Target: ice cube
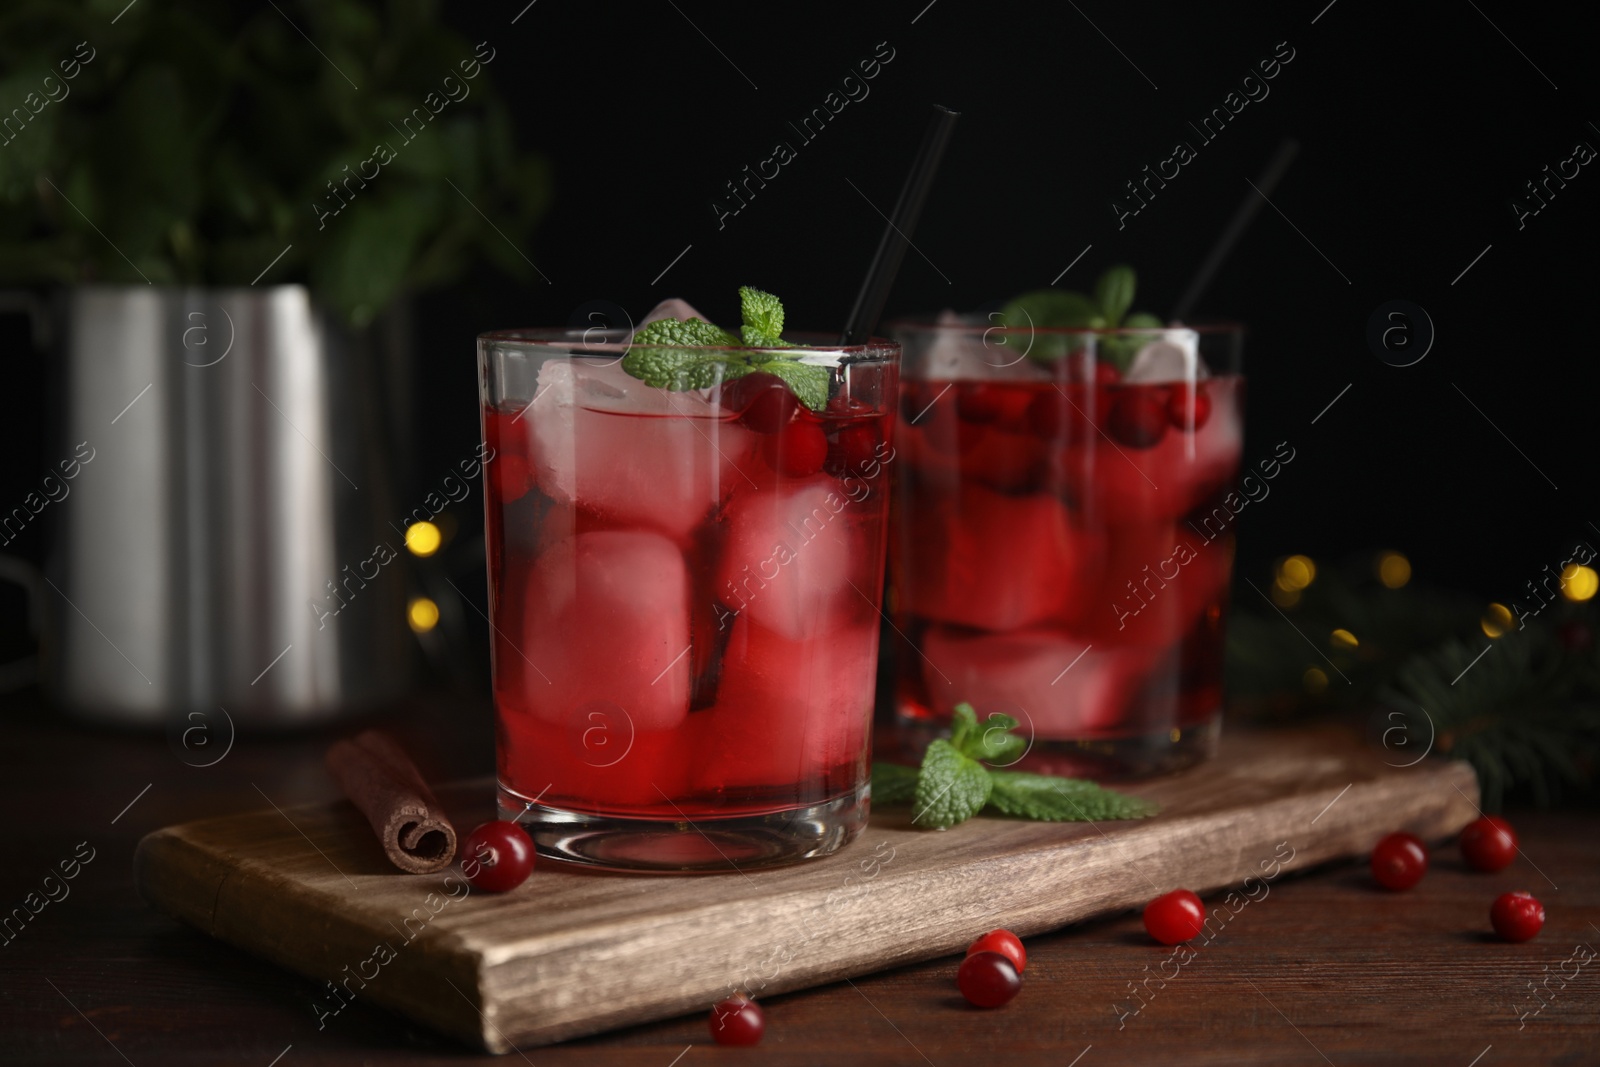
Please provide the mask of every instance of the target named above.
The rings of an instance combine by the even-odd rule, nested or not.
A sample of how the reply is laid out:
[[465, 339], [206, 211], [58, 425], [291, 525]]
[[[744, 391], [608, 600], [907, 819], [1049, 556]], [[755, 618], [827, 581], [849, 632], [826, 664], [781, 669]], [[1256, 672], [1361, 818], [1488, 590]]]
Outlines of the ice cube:
[[902, 610], [924, 617], [987, 630], [1010, 630], [1057, 618], [1075, 618], [1089, 606], [1086, 599], [1104, 563], [1104, 534], [1076, 526], [1068, 509], [1053, 494], [1005, 495], [969, 482], [954, 493], [929, 492], [924, 498], [916, 527], [903, 535], [903, 567], [898, 579]]
[[933, 341], [922, 358], [920, 376], [924, 381], [967, 380], [994, 381], [1048, 379], [1051, 373], [1040, 363], [1027, 357], [1030, 339], [1025, 335], [1012, 335], [993, 328], [999, 326], [998, 318], [979, 316], [961, 316], [947, 309], [937, 317]]
[[705, 320], [705, 317], [686, 301], [680, 298], [668, 298], [659, 303], [637, 324], [637, 328], [641, 328], [653, 322], [665, 319], [674, 319], [682, 321], [694, 318]]
[[853, 616], [849, 599], [861, 596], [849, 586], [852, 575], [863, 569], [867, 554], [855, 512], [864, 505], [854, 504], [839, 481], [822, 474], [787, 486], [741, 487], [732, 495], [726, 509], [727, 537], [718, 572], [717, 594], [728, 607], [791, 640], [806, 640], [840, 627]]
[[1152, 340], [1139, 349], [1123, 376], [1123, 381], [1133, 383], [1148, 382], [1192, 381], [1209, 377], [1209, 371], [1198, 355], [1198, 335], [1193, 329], [1173, 328], [1165, 331], [1160, 339]]
[[523, 672], [528, 706], [538, 717], [566, 726], [599, 700], [619, 707], [634, 730], [645, 733], [673, 729], [687, 715], [690, 687], [688, 577], [683, 555], [672, 542], [657, 534], [632, 530], [581, 533], [550, 546], [535, 562], [527, 581], [520, 647], [530, 663]]
[[541, 490], [559, 503], [569, 503], [617, 522], [648, 524], [680, 540], [718, 505], [735, 483], [745, 481], [740, 469], [749, 463], [755, 435], [728, 419], [719, 417], [715, 406], [698, 393], [676, 393], [654, 388], [628, 376], [615, 361], [551, 359], [539, 371], [539, 390], [523, 418], [532, 426], [534, 472]]
[[1040, 739], [1075, 739], [1115, 730], [1161, 653], [1141, 646], [1101, 649], [1086, 645], [1055, 631], [1041, 630], [968, 637], [944, 627], [931, 627], [924, 638], [924, 676], [937, 713], [948, 714], [955, 703], [971, 702], [981, 720], [994, 711], [1013, 716], [1023, 724], [1020, 733]]
[[737, 619], [725, 653], [717, 703], [713, 710], [691, 714], [688, 729], [694, 732], [692, 786], [696, 792], [712, 792], [731, 787], [789, 787], [864, 758], [873, 707], [878, 627], [859, 622], [822, 640], [790, 640], [743, 616]]

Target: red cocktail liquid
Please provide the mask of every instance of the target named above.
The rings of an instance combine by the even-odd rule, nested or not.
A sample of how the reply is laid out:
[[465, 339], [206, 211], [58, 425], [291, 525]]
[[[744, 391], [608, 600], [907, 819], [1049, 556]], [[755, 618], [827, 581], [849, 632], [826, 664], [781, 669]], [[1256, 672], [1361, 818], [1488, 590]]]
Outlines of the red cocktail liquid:
[[892, 598], [896, 621], [911, 646], [899, 649], [899, 709], [909, 720], [940, 724], [958, 702], [1014, 716], [1034, 743], [1032, 764], [1142, 771], [1185, 763], [1184, 735], [1213, 730], [1221, 705], [1224, 616], [1234, 547], [1234, 511], [1224, 504], [1240, 462], [1242, 377], [1229, 375], [1188, 382], [1121, 383], [1106, 373], [1101, 380], [904, 380]]
[[[894, 367], [852, 367], [849, 397], [837, 392], [825, 413], [809, 412], [775, 378], [752, 374], [708, 393], [671, 393], [649, 387], [601, 361], [550, 358], [539, 371], [536, 400], [504, 401], [483, 411], [486, 439], [495, 452], [486, 480], [501, 808], [508, 819], [533, 804], [579, 819], [653, 820], [678, 825], [790, 811], [860, 793], [866, 783], [883, 569]], [[690, 832], [684, 867], [698, 863], [699, 836]], [[673, 867], [668, 848], [651, 853], [653, 865]]]

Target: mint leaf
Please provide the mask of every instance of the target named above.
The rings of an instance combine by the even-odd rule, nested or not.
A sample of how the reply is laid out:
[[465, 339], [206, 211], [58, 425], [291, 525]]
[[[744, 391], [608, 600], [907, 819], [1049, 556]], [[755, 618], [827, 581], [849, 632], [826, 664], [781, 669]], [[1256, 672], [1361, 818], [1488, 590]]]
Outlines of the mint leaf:
[[640, 329], [634, 336], [634, 344], [659, 344], [689, 346], [737, 346], [741, 342], [738, 337], [704, 320], [696, 318], [681, 320], [667, 318], [655, 321]]
[[747, 325], [741, 328], [740, 336], [744, 344], [751, 347], [772, 348], [795, 348], [794, 344], [777, 337], [769, 337], [761, 332], [758, 328]]
[[955, 706], [952, 711], [950, 744], [959, 752], [969, 756], [973, 755], [971, 747], [980, 732], [975, 711], [970, 703], [964, 702]]
[[[788, 358], [776, 357], [753, 363], [753, 369], [776, 376], [784, 381], [805, 406], [813, 411], [824, 411], [827, 406], [831, 376], [829, 368], [818, 365], [805, 364]], [[759, 359], [765, 353], [755, 353], [753, 357]]]
[[1017, 721], [1007, 716], [992, 714], [984, 725], [981, 737], [975, 751], [968, 753], [974, 757], [1000, 767], [1008, 766], [1021, 758], [1028, 748], [1028, 740], [1009, 732], [1018, 726]]
[[1136, 285], [1136, 276], [1133, 268], [1125, 265], [1116, 265], [1104, 272], [1096, 283], [1094, 297], [1109, 326], [1114, 327], [1119, 325], [1124, 315], [1132, 304]]
[[958, 751], [950, 742], [941, 739], [931, 742], [925, 754], [913, 799], [914, 809], [913, 822], [920, 826], [945, 829], [964, 821], [978, 812], [989, 799], [991, 787], [990, 772], [979, 763]]
[[987, 803], [1004, 814], [1044, 821], [1098, 821], [1140, 818], [1155, 814], [1160, 808], [1151, 801], [1105, 789], [1093, 782], [1032, 773], [989, 770], [991, 789]]
[[967, 702], [953, 708], [951, 745], [964, 755], [977, 760], [986, 760], [1004, 765], [1017, 759], [1028, 748], [1026, 739], [1009, 733], [1020, 725], [1017, 719], [1007, 715], [992, 713], [980, 724], [973, 708]]
[[653, 387], [677, 391], [707, 389], [750, 373], [753, 367], [736, 353], [687, 347], [641, 347], [636, 343], [623, 358], [622, 365], [625, 372]]
[[[697, 317], [686, 320], [661, 319], [638, 330], [621, 366], [625, 372], [655, 387], [679, 391], [709, 388], [759, 370], [779, 378], [812, 411], [826, 410], [832, 376], [828, 367], [802, 363], [793, 357], [759, 349], [793, 349], [799, 347], [781, 338], [784, 314], [781, 302], [771, 294], [747, 286], [740, 289], [743, 324], [737, 336]], [[686, 349], [707, 347], [745, 349], [741, 351], [690, 351]]]
[[1010, 328], [1025, 329], [1029, 326], [1043, 328], [1099, 328], [1105, 325], [1100, 307], [1081, 293], [1055, 289], [1042, 289], [1023, 294], [1004, 305], [1000, 313], [1001, 324]]
[[[1091, 329], [1104, 327], [1106, 322], [1096, 303], [1082, 293], [1053, 289], [1044, 289], [1023, 294], [1006, 304], [999, 313], [1001, 326], [1018, 330], [1041, 329]], [[1083, 337], [1030, 333], [1025, 341], [1007, 338], [1006, 343], [1023, 349], [1031, 360], [1046, 364], [1058, 361], [1070, 352], [1080, 350], [1086, 341]]]
[[1138, 312], [1128, 316], [1122, 323], [1123, 328], [1130, 329], [1164, 329], [1166, 325], [1164, 321], [1156, 315], [1145, 312]]
[[745, 343], [753, 345], [764, 344], [771, 346], [780, 343], [784, 320], [784, 312], [781, 302], [772, 294], [743, 285], [739, 290]]
[[919, 774], [916, 769], [893, 763], [873, 762], [871, 769], [872, 798], [874, 805], [893, 805], [911, 802], [914, 797]]

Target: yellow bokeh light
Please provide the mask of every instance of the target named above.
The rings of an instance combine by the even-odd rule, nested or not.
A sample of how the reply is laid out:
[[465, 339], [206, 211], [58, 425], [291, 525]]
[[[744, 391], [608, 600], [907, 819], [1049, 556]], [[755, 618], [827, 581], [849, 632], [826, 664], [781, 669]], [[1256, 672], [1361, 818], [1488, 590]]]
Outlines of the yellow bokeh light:
[[1333, 645], [1340, 648], [1351, 649], [1358, 647], [1359, 643], [1356, 637], [1349, 631], [1341, 628], [1333, 630], [1330, 638]]
[[1319, 695], [1327, 690], [1329, 682], [1328, 677], [1320, 668], [1310, 667], [1303, 674], [1302, 681], [1305, 688], [1310, 694]]
[[1377, 570], [1380, 582], [1389, 589], [1398, 589], [1403, 587], [1409, 582], [1411, 575], [1411, 566], [1407, 558], [1401, 552], [1384, 552], [1379, 558]]
[[1593, 598], [1600, 589], [1600, 575], [1593, 569], [1587, 566], [1569, 563], [1561, 572], [1561, 591], [1563, 596], [1574, 602], [1582, 602]]
[[406, 528], [405, 537], [407, 548], [414, 556], [425, 557], [433, 555], [440, 548], [443, 538], [439, 527], [428, 521], [420, 521], [412, 524]]
[[1273, 603], [1281, 608], [1293, 608], [1298, 605], [1302, 595], [1299, 590], [1286, 589], [1275, 581], [1269, 590], [1269, 595]]
[[1284, 559], [1279, 565], [1275, 583], [1287, 591], [1299, 592], [1312, 584], [1316, 575], [1316, 564], [1308, 557], [1303, 555], [1294, 555]]
[[430, 632], [437, 624], [440, 617], [439, 606], [428, 597], [419, 597], [411, 600], [407, 608], [407, 620], [413, 631], [420, 634]]
[[1492, 639], [1497, 638], [1510, 631], [1514, 623], [1513, 615], [1507, 607], [1499, 603], [1491, 603], [1480, 621], [1480, 625], [1484, 633]]

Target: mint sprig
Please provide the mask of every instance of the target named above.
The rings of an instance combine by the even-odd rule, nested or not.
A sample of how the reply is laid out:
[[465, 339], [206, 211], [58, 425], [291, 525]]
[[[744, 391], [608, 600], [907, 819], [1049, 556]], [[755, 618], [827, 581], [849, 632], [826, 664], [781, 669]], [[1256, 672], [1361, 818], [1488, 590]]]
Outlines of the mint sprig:
[[742, 326], [738, 335], [700, 319], [662, 319], [647, 325], [635, 333], [632, 346], [621, 362], [624, 371], [654, 387], [677, 391], [706, 389], [754, 372], [768, 373], [782, 380], [805, 406], [817, 412], [826, 409], [831, 376], [826, 366], [801, 363], [798, 357], [763, 350], [797, 348], [781, 337], [785, 311], [776, 296], [747, 286], [740, 288]]
[[873, 798], [878, 805], [912, 803], [914, 825], [943, 830], [964, 821], [987, 807], [1003, 815], [1046, 821], [1095, 821], [1140, 818], [1155, 814], [1160, 808], [1151, 801], [1106, 789], [1091, 781], [987, 767], [983, 760], [1014, 762], [1027, 748], [1026, 740], [1013, 733], [1019, 723], [1012, 717], [993, 713], [981, 724], [970, 704], [963, 703], [954, 708], [950, 740], [934, 740], [926, 750], [920, 771], [894, 764], [874, 763], [872, 770]]
[[[1093, 295], [1058, 289], [1035, 290], [1021, 295], [1006, 304], [999, 313], [1000, 326], [1015, 329], [1033, 328], [1095, 330], [1124, 328], [1135, 329], [1163, 328], [1165, 324], [1159, 317], [1146, 312], [1128, 313], [1136, 292], [1136, 272], [1127, 265], [1116, 265], [1105, 271], [1095, 283]], [[1084, 338], [1053, 335], [1038, 335], [1027, 348], [1028, 356], [1038, 362], [1050, 364], [1083, 347]], [[1138, 338], [1099, 337], [1099, 356], [1124, 372], [1140, 346]]]

